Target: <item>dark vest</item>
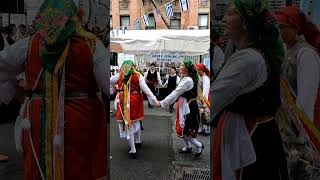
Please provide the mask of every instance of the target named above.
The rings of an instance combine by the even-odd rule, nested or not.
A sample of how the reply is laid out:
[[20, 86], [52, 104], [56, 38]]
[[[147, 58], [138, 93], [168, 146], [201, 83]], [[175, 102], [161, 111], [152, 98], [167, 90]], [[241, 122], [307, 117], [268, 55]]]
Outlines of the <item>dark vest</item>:
[[188, 100], [195, 98], [197, 98], [198, 94], [197, 87], [197, 83], [199, 83], [193, 80], [194, 84], [193, 88], [190, 90], [185, 92], [180, 96], [186, 98]]
[[177, 75], [173, 76], [169, 76], [168, 83], [168, 84], [167, 88], [171, 90], [173, 90], [177, 87], [176, 86]]
[[245, 116], [275, 116], [281, 103], [280, 96], [280, 84], [279, 77], [276, 78], [268, 79], [262, 86], [251, 92], [242, 95], [237, 97], [233, 103], [226, 107], [226, 110], [231, 112], [235, 112], [241, 114]]
[[158, 82], [157, 76], [157, 72], [156, 70], [153, 74], [149, 71], [151, 70], [148, 71], [147, 80], [149, 81], [153, 81]]

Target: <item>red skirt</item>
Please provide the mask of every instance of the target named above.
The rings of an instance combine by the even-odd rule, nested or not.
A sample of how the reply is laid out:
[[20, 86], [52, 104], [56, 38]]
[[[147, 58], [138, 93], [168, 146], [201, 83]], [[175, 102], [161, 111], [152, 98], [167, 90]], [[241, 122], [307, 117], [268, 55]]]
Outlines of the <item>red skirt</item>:
[[[107, 125], [105, 109], [103, 103], [95, 98], [93, 99], [83, 99], [65, 100], [65, 130], [64, 135], [65, 163], [64, 167], [65, 177], [66, 180], [72, 179], [83, 180], [94, 180], [107, 176]], [[30, 103], [29, 110], [29, 116], [31, 123], [31, 134], [38, 160], [40, 156], [40, 141], [41, 129], [41, 110], [40, 112], [41, 103], [41, 99], [35, 99]], [[41, 179], [39, 171], [35, 159], [33, 155], [29, 138], [29, 132], [25, 129], [23, 137], [24, 159], [24, 180], [37, 180]]]

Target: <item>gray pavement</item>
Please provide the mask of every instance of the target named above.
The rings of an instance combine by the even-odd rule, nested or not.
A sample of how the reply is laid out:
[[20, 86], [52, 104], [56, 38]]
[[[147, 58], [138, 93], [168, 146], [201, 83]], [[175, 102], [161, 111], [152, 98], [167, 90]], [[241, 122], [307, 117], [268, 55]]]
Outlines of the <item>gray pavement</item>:
[[[117, 125], [115, 121], [114, 114], [111, 114], [110, 135], [110, 156], [110, 166], [111, 180], [136, 180], [147, 179], [160, 180], [169, 180], [174, 178], [174, 166], [205, 169], [209, 167], [210, 150], [209, 146], [210, 144], [209, 137], [198, 136], [198, 139], [204, 144], [205, 148], [202, 155], [199, 159], [194, 159], [191, 154], [179, 154], [178, 151], [184, 145], [182, 140], [176, 136], [174, 130], [175, 112], [169, 114], [168, 110], [161, 108], [157, 108], [149, 109], [145, 102], [145, 116], [144, 125], [145, 129], [142, 134], [143, 148], [138, 152], [138, 156], [136, 160], [129, 159], [127, 154], [129, 149], [125, 139], [120, 139]], [[19, 180], [23, 179], [23, 175], [22, 156], [18, 154], [15, 149], [13, 134], [13, 123], [7, 123], [5, 124], [0, 124], [0, 154], [4, 154], [9, 155], [9, 161], [4, 163], [0, 163], [0, 180]], [[111, 107], [113, 110], [113, 102], [111, 102]]]
[[[115, 121], [114, 115], [112, 115], [111, 122], [111, 160], [110, 164], [111, 174], [111, 180], [122, 180], [129, 179], [136, 180], [145, 179], [166, 180], [173, 179], [175, 175], [174, 169], [178, 166], [179, 168], [183, 167], [190, 168], [206, 169], [210, 166], [209, 162], [210, 156], [210, 144], [209, 137], [198, 136], [198, 140], [204, 144], [205, 148], [201, 157], [197, 159], [193, 158], [193, 154], [179, 154], [178, 151], [184, 144], [182, 139], [177, 137], [175, 133], [174, 123], [175, 121], [176, 112], [169, 113], [167, 109], [159, 108], [154, 108], [152, 109], [148, 108], [146, 102], [144, 102], [145, 106], [145, 114], [144, 125], [145, 129], [142, 133], [143, 148], [138, 153], [138, 156], [136, 160], [130, 160], [127, 154], [129, 149], [125, 139], [120, 140], [119, 136], [118, 127]], [[114, 109], [113, 101], [110, 108]]]
[[7, 123], [5, 124], [0, 124], [0, 154], [4, 154], [9, 156], [9, 160], [8, 162], [0, 163], [0, 180], [22, 180], [23, 178], [22, 156], [17, 153], [15, 149], [13, 130], [14, 124], [12, 123]]

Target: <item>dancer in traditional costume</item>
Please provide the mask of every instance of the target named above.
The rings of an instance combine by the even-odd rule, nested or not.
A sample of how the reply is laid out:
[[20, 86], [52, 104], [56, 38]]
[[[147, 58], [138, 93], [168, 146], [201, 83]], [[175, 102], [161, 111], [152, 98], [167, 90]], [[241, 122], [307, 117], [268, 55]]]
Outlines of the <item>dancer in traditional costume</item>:
[[303, 12], [296, 7], [290, 6], [275, 12], [276, 17], [280, 25], [280, 29], [283, 41], [286, 43], [287, 49], [286, 57], [282, 65], [281, 88], [282, 105], [278, 117], [278, 121], [283, 138], [286, 152], [288, 155], [288, 163], [290, 179], [296, 180], [313, 179], [319, 179], [320, 176], [315, 169], [319, 168], [320, 161], [318, 157], [320, 149], [320, 97], [319, 93], [320, 67], [320, 60], [319, 56], [320, 44], [320, 33], [318, 28], [310, 19], [305, 16]]
[[[162, 86], [162, 82], [161, 80], [160, 73], [156, 70], [155, 69], [155, 64], [153, 63], [151, 63], [150, 68], [147, 73], [144, 74], [144, 77], [145, 81], [147, 84], [149, 88], [152, 92], [154, 94], [156, 94], [156, 85]], [[148, 103], [148, 107], [151, 108], [152, 108], [152, 106], [149, 101]]]
[[[167, 95], [168, 95], [173, 92], [176, 88], [180, 81], [180, 77], [176, 74], [177, 71], [175, 67], [171, 67], [170, 71], [170, 75], [169, 75], [167, 80], [163, 86], [163, 87], [167, 86]], [[173, 107], [174, 103], [170, 105], [169, 106], [169, 112], [172, 113], [174, 109]]]
[[96, 97], [100, 89], [104, 95], [109, 94], [109, 73], [107, 57], [107, 51], [101, 41], [97, 40], [95, 36], [83, 30], [80, 23], [79, 11], [73, 0], [45, 0], [38, 12], [34, 22], [37, 32], [33, 37], [20, 40], [0, 53], [0, 103], [6, 103], [15, 95], [15, 77], [25, 71], [29, 97], [26, 100], [21, 110], [15, 126], [16, 149], [23, 151], [24, 165], [24, 180], [41, 179], [48, 179], [62, 180], [77, 179], [90, 180], [105, 179], [107, 175], [107, 124], [105, 108], [104, 104]]
[[161, 101], [156, 105], [159, 107], [166, 107], [175, 102], [179, 98], [177, 107], [176, 130], [177, 135], [185, 140], [186, 146], [179, 150], [179, 153], [192, 153], [192, 148], [191, 143], [196, 147], [195, 157], [199, 157], [201, 156], [204, 145], [196, 139], [198, 132], [199, 125], [200, 121], [199, 110], [197, 102], [198, 91], [197, 86], [199, 79], [196, 69], [192, 61], [188, 60], [184, 60], [180, 67], [180, 72], [183, 77], [176, 89], [169, 95], [165, 99]]
[[[297, 7], [290, 6], [276, 12], [276, 17], [279, 23], [282, 37], [287, 46], [287, 54], [282, 69], [284, 77], [289, 84], [290, 88], [296, 99], [297, 106], [308, 116], [309, 120], [313, 122], [320, 131], [320, 91], [319, 87], [320, 75], [320, 59], [317, 50], [320, 50], [320, 32], [317, 26], [312, 23]], [[299, 36], [304, 35], [304, 40]]]
[[228, 59], [218, 75], [211, 85], [211, 107], [211, 118], [216, 120], [218, 115], [224, 113], [220, 119], [216, 131], [215, 129], [214, 145], [213, 180], [265, 180], [288, 179], [285, 156], [278, 127], [275, 121], [275, 117], [280, 104], [280, 92], [279, 83], [281, 62], [284, 57], [284, 50], [277, 24], [275, 19], [268, 9], [266, 0], [233, 0], [231, 6], [228, 10], [225, 17], [226, 23], [225, 33], [233, 40], [238, 50]]
[[136, 70], [134, 62], [130, 60], [125, 60], [121, 68], [121, 72], [110, 79], [110, 86], [113, 87], [116, 85], [118, 86], [118, 92], [116, 100], [117, 106], [117, 120], [120, 134], [120, 138], [126, 138], [130, 147], [129, 157], [135, 159], [136, 157], [136, 147], [139, 148], [142, 146], [141, 137], [141, 122], [144, 117], [144, 109], [143, 96], [142, 92], [146, 94], [150, 103], [154, 105], [157, 100], [145, 82], [143, 76]]
[[207, 137], [210, 133], [210, 123], [209, 125], [210, 118], [209, 120], [210, 106], [209, 94], [210, 88], [210, 80], [209, 75], [210, 77], [210, 72], [208, 68], [205, 65], [201, 64], [197, 64], [196, 66], [200, 79], [198, 85], [198, 95], [199, 101], [198, 99], [198, 104], [200, 111], [200, 119], [201, 119], [199, 128], [198, 132], [203, 135]]

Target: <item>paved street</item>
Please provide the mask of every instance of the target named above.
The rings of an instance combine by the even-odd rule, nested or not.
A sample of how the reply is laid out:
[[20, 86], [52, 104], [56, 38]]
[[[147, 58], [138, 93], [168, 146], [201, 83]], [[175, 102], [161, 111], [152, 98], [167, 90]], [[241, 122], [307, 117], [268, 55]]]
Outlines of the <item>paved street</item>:
[[[114, 115], [111, 115], [111, 163], [110, 161], [111, 177], [112, 180], [127, 180], [125, 179], [138, 180], [143, 179], [147, 180], [151, 179], [156, 180], [164, 180], [173, 179], [175, 175], [173, 171], [178, 167], [182, 167], [206, 169], [210, 166], [209, 161], [210, 150], [209, 145], [209, 137], [198, 136], [198, 138], [205, 146], [202, 157], [198, 159], [194, 159], [191, 154], [179, 154], [178, 150], [185, 145], [181, 139], [177, 137], [174, 131], [175, 112], [170, 113], [165, 109], [154, 108], [152, 109], [148, 108], [145, 101], [145, 112], [144, 127], [145, 129], [142, 133], [142, 137], [143, 145], [142, 149], [138, 152], [138, 156], [136, 160], [129, 159], [128, 155], [129, 147], [125, 139], [120, 140], [119, 136], [118, 127], [115, 121]], [[113, 101], [110, 106], [113, 108]]]
[[[183, 141], [177, 137], [174, 131], [175, 112], [170, 114], [167, 110], [156, 108], [150, 109], [145, 105], [145, 112], [144, 129], [142, 136], [143, 145], [142, 149], [138, 152], [138, 156], [136, 160], [129, 159], [127, 154], [129, 149], [126, 140], [120, 139], [117, 125], [114, 118], [114, 114], [111, 114], [110, 144], [111, 154], [110, 168], [111, 172], [111, 180], [142, 180], [140, 179], [149, 180], [171, 180], [175, 175], [172, 170], [183, 167], [205, 169], [209, 167], [209, 157], [210, 153], [209, 144], [209, 137], [198, 136], [198, 139], [206, 146], [200, 159], [194, 159], [191, 154], [182, 155], [178, 153], [178, 149], [184, 146]], [[22, 159], [20, 155], [16, 154], [13, 135], [13, 123], [6, 123], [4, 124], [0, 124], [0, 154], [8, 154], [10, 159], [9, 162], [4, 163], [0, 163], [0, 180], [19, 180], [23, 179]], [[111, 104], [113, 109], [113, 101]]]

